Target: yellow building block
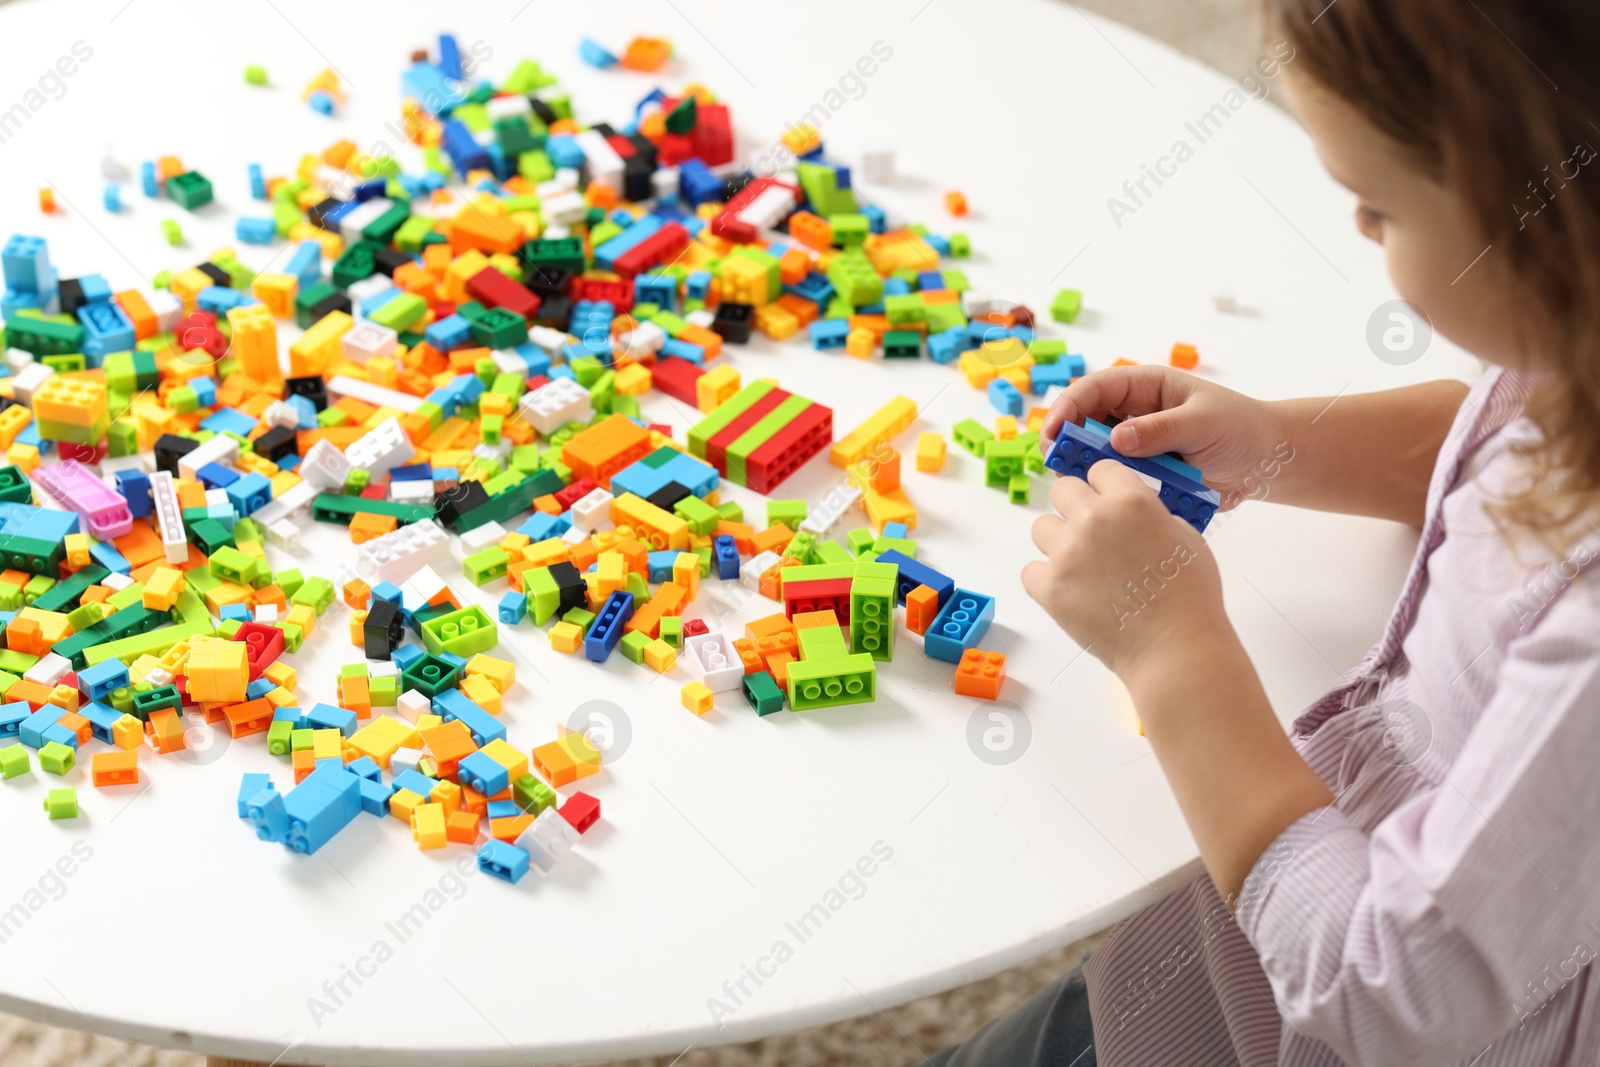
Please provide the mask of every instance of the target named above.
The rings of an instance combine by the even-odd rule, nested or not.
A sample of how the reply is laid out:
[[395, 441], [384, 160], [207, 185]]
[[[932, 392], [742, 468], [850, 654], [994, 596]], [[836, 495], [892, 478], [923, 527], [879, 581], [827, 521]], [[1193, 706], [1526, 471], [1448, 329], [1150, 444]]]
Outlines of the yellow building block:
[[735, 368], [727, 364], [721, 364], [704, 373], [696, 381], [696, 405], [699, 411], [709, 413], [740, 390], [741, 386], [741, 376]]
[[667, 672], [675, 666], [677, 650], [664, 640], [657, 638], [651, 641], [644, 647], [643, 654], [644, 663], [651, 669], [660, 674]]
[[[653, 383], [651, 372], [643, 364], [634, 363], [615, 371], [614, 389], [617, 394], [628, 396], [637, 396], [649, 391]], [[494, 395], [486, 393], [484, 396]]]
[[581, 647], [584, 635], [583, 629], [573, 623], [562, 621], [552, 626], [549, 631], [549, 639], [551, 647], [556, 651], [568, 653], [575, 653]]
[[340, 355], [342, 336], [354, 327], [354, 321], [349, 314], [338, 310], [330, 312], [317, 322], [290, 346], [291, 373], [297, 376], [320, 374], [334, 358]]
[[680, 689], [682, 705], [698, 716], [702, 716], [713, 708], [714, 692], [700, 681], [691, 681]]
[[1012, 440], [1017, 436], [1018, 428], [1015, 417], [1010, 415], [1001, 415], [995, 419], [995, 434], [997, 439], [1003, 441]]
[[262, 672], [262, 676], [266, 678], [275, 685], [291, 691], [297, 687], [297, 673], [295, 669], [280, 659], [272, 663]]
[[505, 694], [515, 681], [515, 669], [513, 664], [508, 661], [479, 653], [469, 659], [464, 669], [467, 676], [483, 676], [492, 682], [499, 693]]
[[554, 741], [537, 747], [531, 752], [534, 769], [553, 786], [558, 788], [596, 773], [600, 770], [601, 756], [582, 733], [570, 733]]
[[144, 740], [144, 724], [131, 715], [125, 714], [113, 722], [111, 732], [113, 744], [119, 749], [130, 750], [139, 748]]
[[188, 692], [194, 700], [206, 703], [237, 703], [245, 700], [248, 681], [248, 665], [245, 644], [241, 642], [212, 640], [191, 644], [187, 666]]
[[846, 353], [855, 358], [864, 360], [870, 358], [876, 347], [876, 336], [871, 330], [863, 328], [857, 328], [849, 331], [846, 337]]
[[293, 316], [295, 299], [298, 294], [298, 278], [294, 275], [273, 272], [257, 275], [252, 285], [252, 294], [278, 318], [289, 318]]
[[109, 411], [107, 390], [103, 382], [92, 379], [60, 374], [45, 379], [33, 396], [32, 406], [35, 417], [44, 420], [84, 427], [92, 426], [96, 420], [107, 416]]
[[394, 752], [403, 747], [415, 747], [414, 743], [420, 736], [412, 725], [387, 715], [374, 716], [368, 724], [355, 732], [348, 740], [351, 748], [363, 755], [370, 756], [382, 769], [387, 770]]
[[90, 552], [91, 544], [88, 534], [77, 533], [65, 535], [64, 544], [67, 565], [72, 568], [79, 568], [88, 566], [91, 561]]
[[633, 528], [635, 536], [647, 542], [652, 550], [687, 550], [689, 528], [685, 520], [631, 493], [626, 493], [613, 500], [610, 513], [613, 522], [619, 527], [626, 525]]
[[344, 740], [339, 729], [313, 729], [312, 736], [312, 746], [313, 758], [317, 760], [326, 759], [342, 759]]
[[912, 423], [917, 415], [917, 404], [907, 396], [896, 396], [846, 436], [833, 444], [829, 453], [830, 462], [839, 467], [847, 467], [857, 462], [879, 445], [888, 441]]
[[159, 567], [147, 578], [142, 591], [142, 604], [146, 609], [169, 611], [173, 609], [185, 587], [185, 580], [182, 572], [172, 567]]
[[496, 738], [479, 750], [507, 769], [510, 778], [514, 781], [528, 772], [528, 759], [517, 749], [504, 740]]
[[752, 318], [754, 328], [772, 338], [781, 341], [791, 337], [800, 330], [800, 319], [786, 308], [777, 304], [766, 304], [756, 308]]
[[232, 308], [227, 313], [231, 342], [231, 354], [239, 360], [241, 371], [254, 380], [262, 383], [275, 382], [283, 377], [279, 366], [276, 322], [272, 311], [264, 303]]
[[444, 848], [448, 842], [446, 831], [447, 815], [442, 804], [426, 803], [416, 807], [412, 812], [410, 820], [414, 839], [421, 850], [431, 850]]
[[933, 432], [924, 432], [919, 435], [917, 445], [915, 459], [916, 469], [925, 472], [938, 472], [942, 470], [945, 463], [947, 452], [947, 443], [940, 434]]
[[499, 715], [502, 710], [501, 694], [492, 681], [480, 675], [469, 675], [462, 679], [458, 687], [471, 700], [493, 715]]
[[410, 790], [402, 788], [391, 794], [389, 811], [392, 816], [409, 824], [416, 809], [420, 807], [427, 802], [425, 798]]
[[215, 280], [196, 267], [174, 273], [170, 278], [169, 291], [183, 302], [185, 310], [191, 311], [195, 310], [197, 297], [200, 291], [216, 285]]
[[692, 552], [680, 552], [673, 562], [672, 582], [686, 590], [688, 600], [692, 601], [698, 596], [700, 576], [700, 557]]
[[451, 262], [442, 279], [443, 298], [447, 301], [455, 303], [464, 302], [468, 297], [465, 286], [470, 278], [491, 265], [489, 259], [480, 251], [473, 249], [464, 252]]

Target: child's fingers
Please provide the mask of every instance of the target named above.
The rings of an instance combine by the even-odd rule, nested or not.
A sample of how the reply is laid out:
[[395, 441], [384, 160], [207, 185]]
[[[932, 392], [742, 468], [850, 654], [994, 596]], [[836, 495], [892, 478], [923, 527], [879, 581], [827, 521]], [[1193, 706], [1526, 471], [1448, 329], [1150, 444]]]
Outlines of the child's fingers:
[[1194, 410], [1181, 405], [1127, 419], [1113, 427], [1111, 437], [1112, 446], [1125, 455], [1147, 457], [1173, 451], [1184, 453], [1194, 451], [1198, 442], [1192, 440], [1189, 431]]
[[1036, 547], [1047, 556], [1053, 556], [1064, 547], [1071, 535], [1064, 520], [1055, 515], [1043, 514], [1038, 517], [1032, 525], [1031, 534]]
[[1051, 504], [1061, 516], [1065, 517], [1087, 505], [1097, 494], [1096, 490], [1084, 479], [1072, 476], [1064, 476], [1056, 479], [1051, 485], [1049, 492]]
[[1108, 368], [1077, 379], [1070, 383], [1055, 400], [1041, 427], [1040, 444], [1046, 448], [1053, 442], [1063, 423], [1069, 421], [1080, 426], [1085, 418], [1102, 419], [1112, 411], [1145, 414], [1160, 410], [1173, 400], [1163, 397], [1168, 385], [1165, 368], [1150, 366], [1125, 366]]
[[1150, 492], [1147, 483], [1131, 468], [1115, 460], [1103, 459], [1090, 466], [1087, 475], [1088, 484], [1096, 494], [1105, 495], [1127, 492]]

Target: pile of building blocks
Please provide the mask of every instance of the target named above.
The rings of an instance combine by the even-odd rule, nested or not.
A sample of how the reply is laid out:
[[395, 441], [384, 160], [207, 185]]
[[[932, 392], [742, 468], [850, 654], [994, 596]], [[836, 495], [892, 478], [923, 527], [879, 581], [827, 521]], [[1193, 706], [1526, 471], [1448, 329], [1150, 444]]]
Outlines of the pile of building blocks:
[[[0, 780], [41, 772], [70, 780], [83, 756], [94, 789], [136, 788], [199, 727], [247, 739], [284, 763], [283, 774], [244, 773], [236, 811], [261, 839], [313, 854], [357, 818], [397, 817], [418, 848], [475, 847], [481, 869], [510, 881], [551, 870], [599, 817], [599, 799], [570, 787], [600, 773], [603, 753], [578, 732], [519, 746], [499, 716], [519, 696], [512, 662], [494, 653], [510, 631], [543, 628], [552, 650], [682, 676], [681, 704], [701, 716], [735, 689], [760, 716], [873, 701], [880, 665], [893, 661], [897, 609], [927, 655], [954, 665], [956, 692], [995, 700], [1004, 681], [1004, 656], [978, 649], [995, 605], [919, 559], [896, 441], [917, 421], [917, 404], [897, 396], [836, 441], [831, 409], [764, 379], [743, 383], [728, 354], [756, 331], [778, 340], [806, 331], [815, 348], [957, 362], [971, 381], [1037, 393], [1083, 369], [1059, 344], [1036, 339], [1027, 310], [978, 313], [960, 271], [929, 268], [970, 251], [965, 236], [897, 226], [853, 194], [849, 168], [829, 160], [815, 129], [785, 134], [803, 157], [791, 174], [757, 177], [735, 165], [729, 107], [701, 87], [651, 91], [624, 125], [580, 124], [552, 74], [526, 59], [497, 83], [464, 81], [458, 43], [445, 35], [402, 74], [405, 126], [424, 163], [416, 174], [343, 140], [299, 161], [290, 177], [249, 168], [260, 214], [237, 221], [240, 242], [279, 246], [272, 271], [254, 272], [229, 248], [120, 292], [98, 273], [62, 278], [43, 239], [17, 234], [3, 245], [0, 509]], [[822, 451], [847, 477], [820, 500], [770, 499], [760, 520], [723, 494], [723, 480], [768, 495]], [[212, 182], [174, 157], [139, 166], [143, 196], [192, 209], [212, 200]], [[711, 582], [736, 583], [775, 608], [736, 633], [695, 614]], [[321, 627], [360, 651], [333, 679], [300, 679], [291, 660]], [[303, 562], [333, 579], [294, 567], [306, 521], [349, 529], [348, 559]], [[620, 57], [585, 41], [584, 61], [654, 71], [671, 57], [667, 42], [639, 37]], [[641, 412], [654, 392], [702, 413], [683, 442]], [[338, 77], [324, 71], [304, 94], [320, 110], [342, 101]], [[916, 443], [917, 470], [942, 467], [945, 439], [925, 431]], [[44, 801], [51, 818], [76, 817], [78, 792], [66, 784]], [[1003, 452], [993, 457], [1005, 485], [1027, 462]], [[461, 594], [468, 584], [497, 598], [491, 611]], [[991, 344], [1015, 361], [986, 361]]]

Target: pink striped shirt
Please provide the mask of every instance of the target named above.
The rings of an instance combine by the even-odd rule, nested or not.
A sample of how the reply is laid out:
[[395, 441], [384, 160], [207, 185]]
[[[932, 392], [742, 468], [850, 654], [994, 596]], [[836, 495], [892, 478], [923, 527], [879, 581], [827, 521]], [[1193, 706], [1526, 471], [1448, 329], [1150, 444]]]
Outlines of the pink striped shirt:
[[1600, 571], [1600, 535], [1590, 536], [1559, 558], [1529, 546], [1508, 547], [1483, 506], [1530, 470], [1526, 446], [1535, 433], [1521, 412], [1534, 383], [1527, 375], [1493, 369], [1471, 389], [1441, 451], [1430, 486], [1423, 535], [1401, 595], [1378, 645], [1294, 723], [1294, 742], [1337, 799], [1285, 829], [1248, 876], [1234, 917], [1205, 876], [1120, 925], [1086, 966], [1099, 1062], [1104, 1066], [1172, 1064], [1317, 1065], [1592, 1065], [1600, 1063], [1600, 984], [1587, 964], [1600, 954]]

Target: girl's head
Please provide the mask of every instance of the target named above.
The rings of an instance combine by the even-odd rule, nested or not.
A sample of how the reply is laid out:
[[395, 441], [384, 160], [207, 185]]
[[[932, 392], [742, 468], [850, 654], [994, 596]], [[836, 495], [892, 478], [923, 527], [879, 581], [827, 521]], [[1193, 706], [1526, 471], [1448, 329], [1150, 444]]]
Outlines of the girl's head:
[[1268, 32], [1283, 37], [1295, 50], [1286, 75], [1289, 96], [1331, 174], [1358, 195], [1357, 227], [1384, 248], [1392, 278], [1401, 295], [1427, 315], [1436, 331], [1486, 360], [1513, 367], [1554, 372], [1553, 382], [1529, 408], [1548, 440], [1524, 495], [1506, 503], [1504, 518], [1549, 533], [1600, 507], [1600, 62], [1600, 3], [1583, 0], [1266, 0]]

